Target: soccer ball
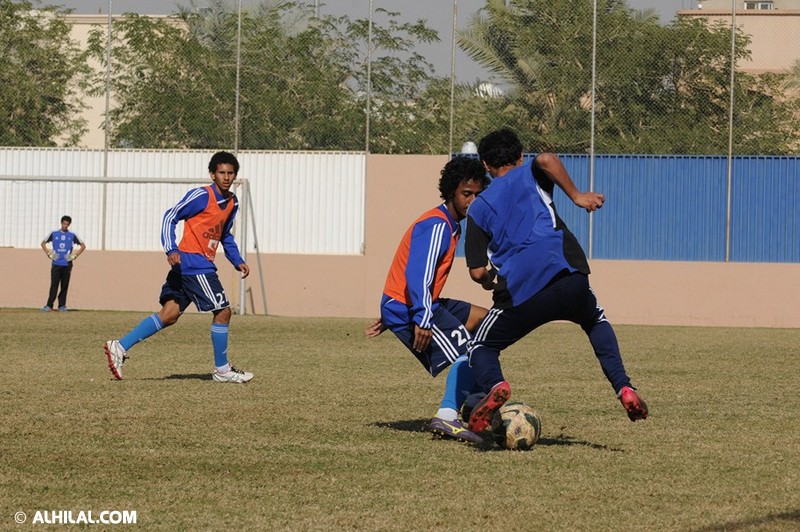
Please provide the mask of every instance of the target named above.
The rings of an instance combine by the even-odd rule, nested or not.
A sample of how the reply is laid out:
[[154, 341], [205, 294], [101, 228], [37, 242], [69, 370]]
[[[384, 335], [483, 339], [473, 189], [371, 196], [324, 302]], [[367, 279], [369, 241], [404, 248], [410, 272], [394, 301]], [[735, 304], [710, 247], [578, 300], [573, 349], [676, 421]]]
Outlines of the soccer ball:
[[541, 434], [541, 420], [537, 413], [529, 406], [521, 402], [510, 402], [503, 405], [494, 415], [491, 424], [492, 436], [497, 444], [509, 450], [527, 450], [532, 448], [538, 440]]

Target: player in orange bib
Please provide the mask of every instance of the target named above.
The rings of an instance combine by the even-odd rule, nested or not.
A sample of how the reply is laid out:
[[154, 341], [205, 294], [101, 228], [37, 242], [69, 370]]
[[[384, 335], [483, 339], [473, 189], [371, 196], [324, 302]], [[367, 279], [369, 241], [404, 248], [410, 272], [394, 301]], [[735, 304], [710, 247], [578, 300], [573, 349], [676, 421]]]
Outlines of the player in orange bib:
[[388, 274], [381, 301], [381, 317], [369, 326], [365, 333], [367, 337], [375, 337], [388, 327], [434, 378], [448, 366], [452, 366], [447, 376], [444, 396], [438, 412], [431, 422], [430, 429], [437, 435], [464, 441], [481, 442], [481, 438], [467, 429], [458, 418], [458, 410], [469, 393], [473, 391], [475, 383], [466, 355], [471, 332], [486, 314], [487, 309], [462, 301], [440, 297], [451, 268], [461, 230], [459, 222], [465, 218], [468, 207], [489, 182], [485, 169], [477, 159], [466, 157], [456, 157], [446, 164], [441, 173], [439, 188], [444, 203], [422, 214], [405, 233], [398, 247]]
[[[249, 274], [249, 268], [241, 256], [231, 231], [238, 208], [238, 200], [231, 190], [239, 170], [239, 162], [233, 154], [222, 151], [212, 156], [208, 167], [212, 185], [190, 190], [180, 202], [166, 212], [162, 220], [161, 240], [171, 269], [162, 288], [159, 301], [162, 306], [160, 311], [145, 318], [123, 338], [106, 342], [104, 348], [110, 370], [116, 379], [122, 379], [122, 365], [129, 357], [128, 350], [139, 342], [176, 323], [190, 303], [194, 303], [199, 311], [212, 313], [211, 335], [215, 364], [212, 379], [217, 382], [244, 383], [253, 378], [253, 374], [233, 367], [227, 357], [228, 331], [231, 314], [230, 304], [217, 274], [217, 268], [214, 263], [217, 249], [221, 243], [226, 257], [245, 279]], [[180, 243], [176, 243], [176, 226], [179, 221], [184, 221], [183, 236]]]

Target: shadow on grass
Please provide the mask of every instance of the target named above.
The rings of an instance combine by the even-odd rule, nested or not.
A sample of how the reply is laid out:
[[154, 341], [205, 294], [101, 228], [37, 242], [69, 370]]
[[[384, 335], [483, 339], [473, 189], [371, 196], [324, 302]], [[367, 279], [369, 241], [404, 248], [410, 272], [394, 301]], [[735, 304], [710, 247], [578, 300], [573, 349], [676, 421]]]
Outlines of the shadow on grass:
[[782, 529], [785, 525], [787, 530], [794, 529], [800, 525], [800, 509], [776, 514], [770, 514], [763, 517], [740, 521], [728, 522], [696, 529], [695, 532], [716, 532], [755, 529], [761, 530], [768, 525], [777, 529]]
[[[601, 451], [620, 452], [622, 453], [627, 452], [623, 449], [576, 439], [567, 435], [561, 434], [554, 438], [540, 438], [535, 446], [582, 446]], [[402, 420], [387, 422], [375, 422], [371, 424], [377, 427], [406, 432], [425, 433], [429, 432], [429, 427], [430, 419], [415, 419], [413, 420]], [[484, 442], [476, 445], [476, 449], [483, 451], [504, 451], [505, 449], [494, 445], [491, 436], [487, 434], [484, 438]]]
[[426, 419], [404, 420], [388, 422], [375, 422], [371, 425], [381, 428], [388, 428], [394, 430], [406, 432], [428, 432], [429, 430], [428, 426], [431, 420], [428, 418]]
[[610, 447], [606, 445], [594, 443], [583, 440], [579, 440], [567, 435], [561, 434], [555, 438], [540, 438], [536, 444], [538, 446], [584, 446], [592, 449], [613, 452], [627, 452], [623, 449], [615, 447]]
[[375, 422], [370, 425], [404, 432], [427, 433], [434, 440], [451, 441], [455, 443], [466, 445], [475, 445], [475, 450], [486, 451], [492, 450], [493, 443], [490, 437], [479, 444], [472, 444], [468, 442], [463, 442], [441, 437], [431, 433], [429, 428], [430, 418], [425, 419], [403, 420], [388, 422]]
[[213, 379], [211, 373], [203, 373], [199, 374], [195, 373], [193, 374], [173, 374], [165, 377], [142, 379], [145, 380], [209, 380], [209, 381]]

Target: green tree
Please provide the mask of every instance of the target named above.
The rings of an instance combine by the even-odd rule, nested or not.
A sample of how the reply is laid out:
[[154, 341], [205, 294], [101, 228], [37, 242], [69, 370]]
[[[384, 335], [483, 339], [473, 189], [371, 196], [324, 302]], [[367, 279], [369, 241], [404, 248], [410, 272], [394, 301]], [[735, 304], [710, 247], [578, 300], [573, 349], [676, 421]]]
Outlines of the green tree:
[[[651, 13], [631, 11], [623, 0], [598, 0], [595, 105], [595, 151], [602, 153], [727, 153], [730, 92], [730, 28], [694, 19], [680, 19], [663, 28]], [[528, 147], [536, 151], [583, 152], [590, 148], [593, 3], [574, 0], [487, 0], [487, 5], [458, 36], [458, 42], [469, 55], [506, 81], [511, 88], [501, 112], [507, 124], [520, 130]], [[737, 73], [735, 79], [737, 135], [734, 141], [737, 153], [788, 153], [797, 135], [793, 120], [794, 104], [779, 95], [779, 85], [767, 75], [756, 76]], [[749, 38], [737, 33], [735, 63], [749, 57]]]
[[0, 81], [0, 146], [37, 146], [74, 145], [86, 130], [86, 121], [80, 118], [80, 111], [85, 107], [77, 96], [84, 88], [89, 70], [77, 45], [70, 38], [70, 29], [59, 10], [53, 7], [34, 8], [30, 1], [0, 0], [0, 54], [3, 58], [3, 75]]
[[[235, 67], [233, 59], [221, 60], [220, 55], [197, 39], [190, 36], [185, 25], [177, 18], [152, 18], [128, 13], [124, 18], [113, 22], [112, 72], [111, 85], [113, 105], [104, 125], [109, 129], [112, 145], [121, 147], [152, 148], [194, 148], [231, 145], [233, 140], [233, 120], [235, 77]], [[99, 28], [90, 34], [89, 51], [98, 61], [105, 62], [106, 35], [104, 29]], [[100, 93], [106, 89], [103, 83], [98, 83], [94, 89]]]
[[[265, 1], [253, 10], [244, 12], [241, 23], [241, 70], [239, 100], [239, 147], [243, 149], [363, 149], [366, 135], [367, 53], [368, 20], [328, 16], [316, 18], [307, 4]], [[115, 145], [172, 148], [182, 147], [199, 148], [233, 145], [235, 133], [237, 15], [224, 1], [215, 0], [206, 7], [182, 8], [175, 18], [158, 19], [129, 15], [114, 24], [113, 71], [113, 95], [116, 102], [107, 121]], [[431, 80], [432, 66], [413, 49], [417, 42], [438, 40], [436, 33], [423, 22], [398, 23], [397, 13], [377, 9], [373, 28], [371, 151], [394, 153], [414, 151], [420, 144], [413, 124], [426, 104], [417, 105]], [[100, 62], [104, 60], [105, 35], [99, 30], [91, 36], [91, 52]], [[428, 148], [442, 152], [447, 145]]]

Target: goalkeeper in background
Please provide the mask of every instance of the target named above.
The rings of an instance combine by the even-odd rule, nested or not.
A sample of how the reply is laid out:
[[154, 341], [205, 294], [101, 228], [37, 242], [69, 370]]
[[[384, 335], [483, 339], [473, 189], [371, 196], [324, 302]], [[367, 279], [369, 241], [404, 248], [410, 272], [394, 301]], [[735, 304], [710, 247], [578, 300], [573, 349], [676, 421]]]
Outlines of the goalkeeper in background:
[[[87, 249], [85, 245], [76, 234], [68, 230], [72, 222], [71, 217], [66, 215], [61, 218], [61, 228], [50, 233], [46, 239], [41, 242], [41, 246], [48, 258], [52, 260], [51, 273], [51, 283], [47, 302], [42, 311], [52, 311], [57, 297], [58, 301], [58, 310], [63, 312], [67, 310], [66, 302], [73, 264], [74, 260]], [[77, 251], [73, 253], [74, 245], [80, 246]], [[52, 245], [52, 250], [47, 247], [48, 243]]]
[[410, 227], [401, 240], [389, 270], [380, 305], [380, 319], [369, 325], [365, 332], [367, 338], [376, 337], [388, 327], [417, 359], [431, 376], [435, 377], [449, 366], [444, 395], [439, 409], [429, 428], [435, 435], [479, 444], [483, 438], [468, 430], [458, 418], [458, 411], [466, 398], [473, 390], [475, 382], [466, 354], [471, 333], [487, 313], [487, 309], [463, 301], [439, 297], [450, 271], [461, 230], [459, 222], [465, 218], [469, 206], [489, 184], [485, 169], [478, 159], [457, 156], [447, 163], [442, 171], [438, 187], [444, 203], [422, 214]]
[[[161, 240], [170, 269], [160, 294], [161, 310], [145, 318], [122, 339], [106, 341], [104, 348], [110, 370], [116, 379], [122, 380], [122, 365], [129, 357], [128, 350], [139, 342], [176, 323], [190, 303], [194, 303], [199, 311], [213, 313], [210, 333], [213, 349], [215, 370], [211, 373], [215, 382], [244, 383], [253, 378], [253, 374], [233, 367], [228, 360], [228, 332], [231, 313], [230, 304], [217, 274], [217, 268], [214, 263], [217, 248], [221, 242], [226, 257], [245, 279], [249, 274], [249, 268], [241, 256], [231, 231], [232, 225], [238, 209], [238, 199], [230, 190], [239, 170], [239, 162], [233, 154], [222, 151], [213, 155], [208, 166], [212, 184], [190, 190], [175, 206], [167, 210], [162, 220]], [[183, 236], [179, 244], [176, 240], [176, 227], [179, 221], [184, 221]]]

